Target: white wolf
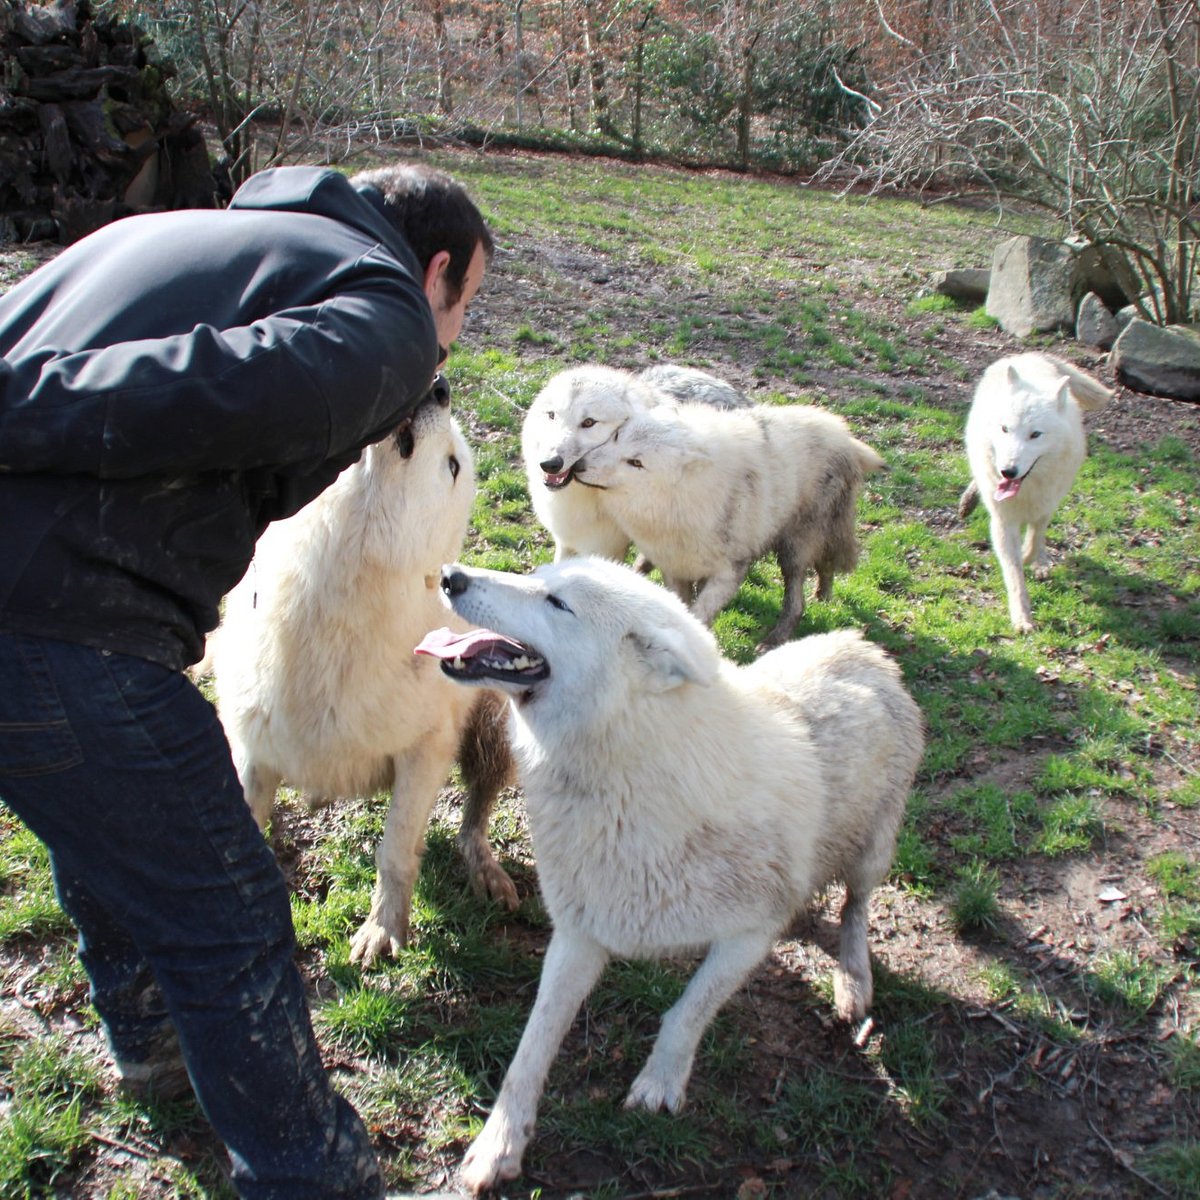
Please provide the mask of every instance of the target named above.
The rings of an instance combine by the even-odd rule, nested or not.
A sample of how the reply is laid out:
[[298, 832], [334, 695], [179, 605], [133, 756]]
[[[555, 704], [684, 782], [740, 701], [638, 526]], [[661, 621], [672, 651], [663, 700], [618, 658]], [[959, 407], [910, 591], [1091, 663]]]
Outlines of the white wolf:
[[539, 519], [555, 538], [555, 561], [577, 554], [593, 553], [622, 561], [628, 550], [631, 538], [606, 515], [604, 495], [573, 484], [573, 467], [582, 456], [611, 437], [633, 415], [653, 406], [681, 401], [731, 407], [749, 404], [748, 398], [730, 384], [704, 371], [663, 363], [636, 374], [610, 367], [586, 366], [557, 373], [533, 400], [522, 428], [522, 449], [532, 505]]
[[410, 903], [429, 813], [458, 751], [469, 791], [458, 841], [475, 887], [515, 908], [518, 895], [487, 843], [487, 816], [511, 770], [502, 697], [493, 692], [470, 695], [448, 681], [431, 662], [415, 660], [410, 648], [432, 624], [446, 617], [437, 586], [441, 563], [460, 552], [474, 495], [472, 455], [445, 402], [428, 401], [393, 436], [372, 446], [320, 496], [297, 514], [268, 528], [247, 575], [226, 599], [225, 615], [211, 643], [219, 710], [249, 805], [260, 826], [265, 826], [281, 779], [303, 790], [312, 801], [371, 795], [385, 785], [394, 791], [376, 861], [378, 870], [370, 914], [352, 941], [352, 957], [367, 964], [407, 938]]
[[809, 568], [817, 570], [817, 598], [830, 598], [834, 573], [852, 570], [857, 560], [856, 505], [863, 476], [886, 465], [875, 451], [853, 436], [841, 417], [809, 405], [758, 406], [721, 411], [701, 404], [662, 407], [631, 417], [615, 435], [574, 464], [575, 479], [604, 494], [607, 513], [662, 573], [664, 580], [708, 625], [734, 596], [754, 561], [774, 549], [785, 584], [780, 618], [758, 647], [766, 650], [787, 641], [805, 609], [804, 582]]
[[[990, 516], [991, 541], [1002, 572], [1012, 626], [1019, 632], [1031, 631], [1034, 623], [1022, 564], [1031, 564], [1039, 578], [1049, 569], [1044, 536], [1051, 517], [1073, 483], [1087, 452], [1082, 412], [1103, 409], [1113, 392], [1090, 376], [1054, 356], [1033, 352], [1002, 358], [990, 365], [979, 380], [966, 423], [965, 445], [973, 480], [960, 499], [959, 512], [965, 518], [981, 496]], [[1026, 530], [1022, 548], [1021, 528]]]
[[533, 1009], [494, 1108], [463, 1162], [464, 1183], [476, 1194], [519, 1174], [546, 1075], [565, 1034], [610, 957], [657, 957], [707, 945], [708, 955], [663, 1023], [652, 1053], [628, 1094], [627, 1105], [676, 1111], [682, 1106], [699, 1039], [716, 1012], [760, 962], [814, 895], [835, 879], [846, 885], [834, 989], [836, 1010], [843, 1019], [861, 1019], [873, 997], [867, 930], [869, 897], [888, 870], [907, 796], [923, 752], [922, 720], [891, 658], [851, 631], [808, 637], [739, 668], [720, 657], [713, 635], [668, 591], [619, 563], [588, 557], [546, 565], [524, 577], [449, 565], [441, 584], [455, 613], [482, 628], [462, 636], [438, 629], [417, 650], [438, 657], [450, 678], [506, 689], [510, 697], [510, 733], [524, 789], [541, 890], [554, 927]]

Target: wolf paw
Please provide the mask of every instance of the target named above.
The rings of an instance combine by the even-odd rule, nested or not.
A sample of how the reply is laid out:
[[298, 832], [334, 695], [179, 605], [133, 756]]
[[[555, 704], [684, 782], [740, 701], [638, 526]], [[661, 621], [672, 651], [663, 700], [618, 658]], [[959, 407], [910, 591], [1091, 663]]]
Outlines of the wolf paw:
[[394, 932], [386, 928], [373, 917], [369, 916], [351, 940], [350, 961], [369, 968], [380, 956], [397, 956], [407, 941], [407, 922], [404, 929]]
[[509, 911], [515, 911], [519, 906], [520, 900], [516, 888], [508, 874], [504, 870], [494, 858], [490, 862], [484, 863], [477, 867], [471, 878], [472, 886], [476, 894], [490, 898], [502, 905]]
[[847, 1022], [860, 1021], [864, 1018], [871, 1002], [873, 990], [871, 980], [862, 981], [840, 967], [834, 969], [833, 976], [834, 1004], [838, 1017]]
[[520, 1175], [523, 1146], [517, 1146], [509, 1135], [506, 1123], [496, 1124], [490, 1119], [466, 1152], [460, 1172], [461, 1183], [473, 1194], [477, 1195], [495, 1188], [499, 1183], [516, 1178]]
[[676, 1114], [683, 1106], [686, 1094], [686, 1079], [667, 1078], [650, 1071], [647, 1066], [639, 1075], [632, 1085], [624, 1104], [627, 1109], [642, 1108], [652, 1112], [666, 1110]]

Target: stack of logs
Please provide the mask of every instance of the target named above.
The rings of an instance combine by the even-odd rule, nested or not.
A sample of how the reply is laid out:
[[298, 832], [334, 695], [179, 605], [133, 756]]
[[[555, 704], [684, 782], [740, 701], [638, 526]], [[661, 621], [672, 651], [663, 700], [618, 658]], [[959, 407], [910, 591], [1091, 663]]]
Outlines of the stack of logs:
[[135, 26], [93, 13], [88, 0], [53, 0], [46, 7], [17, 0], [0, 0], [0, 242], [50, 240], [69, 243], [114, 219], [138, 211], [190, 207], [215, 207], [222, 199], [196, 119], [176, 110], [166, 89], [174, 68], [157, 54], [153, 41]]

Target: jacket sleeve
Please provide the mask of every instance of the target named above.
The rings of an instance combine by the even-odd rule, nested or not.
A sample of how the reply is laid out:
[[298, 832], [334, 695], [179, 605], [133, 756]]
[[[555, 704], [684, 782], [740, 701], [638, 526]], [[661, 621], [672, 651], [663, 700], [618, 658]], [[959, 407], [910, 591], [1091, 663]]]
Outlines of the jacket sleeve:
[[0, 381], [0, 468], [16, 472], [80, 473], [110, 479], [214, 469], [245, 469], [336, 457], [381, 436], [407, 414], [430, 387], [438, 356], [436, 332], [426, 296], [414, 280], [369, 254], [339, 291], [320, 304], [285, 310], [245, 326], [223, 330], [203, 325], [184, 335], [125, 343], [80, 353], [40, 352], [8, 364]]

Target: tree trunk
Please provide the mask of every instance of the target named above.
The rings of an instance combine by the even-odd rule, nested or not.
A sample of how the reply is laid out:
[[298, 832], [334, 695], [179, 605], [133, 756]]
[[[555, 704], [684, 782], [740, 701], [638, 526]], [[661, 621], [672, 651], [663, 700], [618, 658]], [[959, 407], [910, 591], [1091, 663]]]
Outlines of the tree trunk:
[[513, 19], [514, 25], [514, 48], [517, 73], [516, 77], [515, 112], [517, 131], [522, 131], [524, 127], [523, 114], [523, 102], [527, 81], [526, 63], [524, 57], [524, 50], [522, 20], [523, 0], [515, 0]]
[[634, 102], [631, 135], [631, 143], [634, 153], [640, 157], [643, 148], [642, 133], [642, 109], [645, 79], [644, 64], [644, 53], [647, 28], [654, 15], [654, 5], [650, 4], [647, 8], [636, 32], [634, 63]]
[[737, 160], [743, 169], [749, 167], [751, 125], [753, 110], [753, 90], [755, 57], [754, 53], [761, 31], [756, 30], [742, 50], [742, 66], [737, 123]]
[[571, 132], [579, 132], [579, 117], [576, 102], [576, 97], [581, 81], [581, 72], [575, 51], [577, 37], [567, 32], [575, 27], [568, 18], [568, 0], [560, 0], [560, 9], [561, 53], [564, 69], [564, 77], [567, 106], [567, 125]]
[[588, 75], [590, 87], [590, 103], [591, 123], [594, 131], [607, 136], [617, 136], [609, 111], [606, 64], [600, 48], [595, 9], [595, 0], [583, 0], [583, 29], [585, 54], [588, 64]]
[[445, 24], [445, 9], [443, 0], [436, 0], [432, 10], [435, 38], [436, 100], [439, 112], [449, 115], [452, 110], [452, 98], [447, 65], [447, 40]]

